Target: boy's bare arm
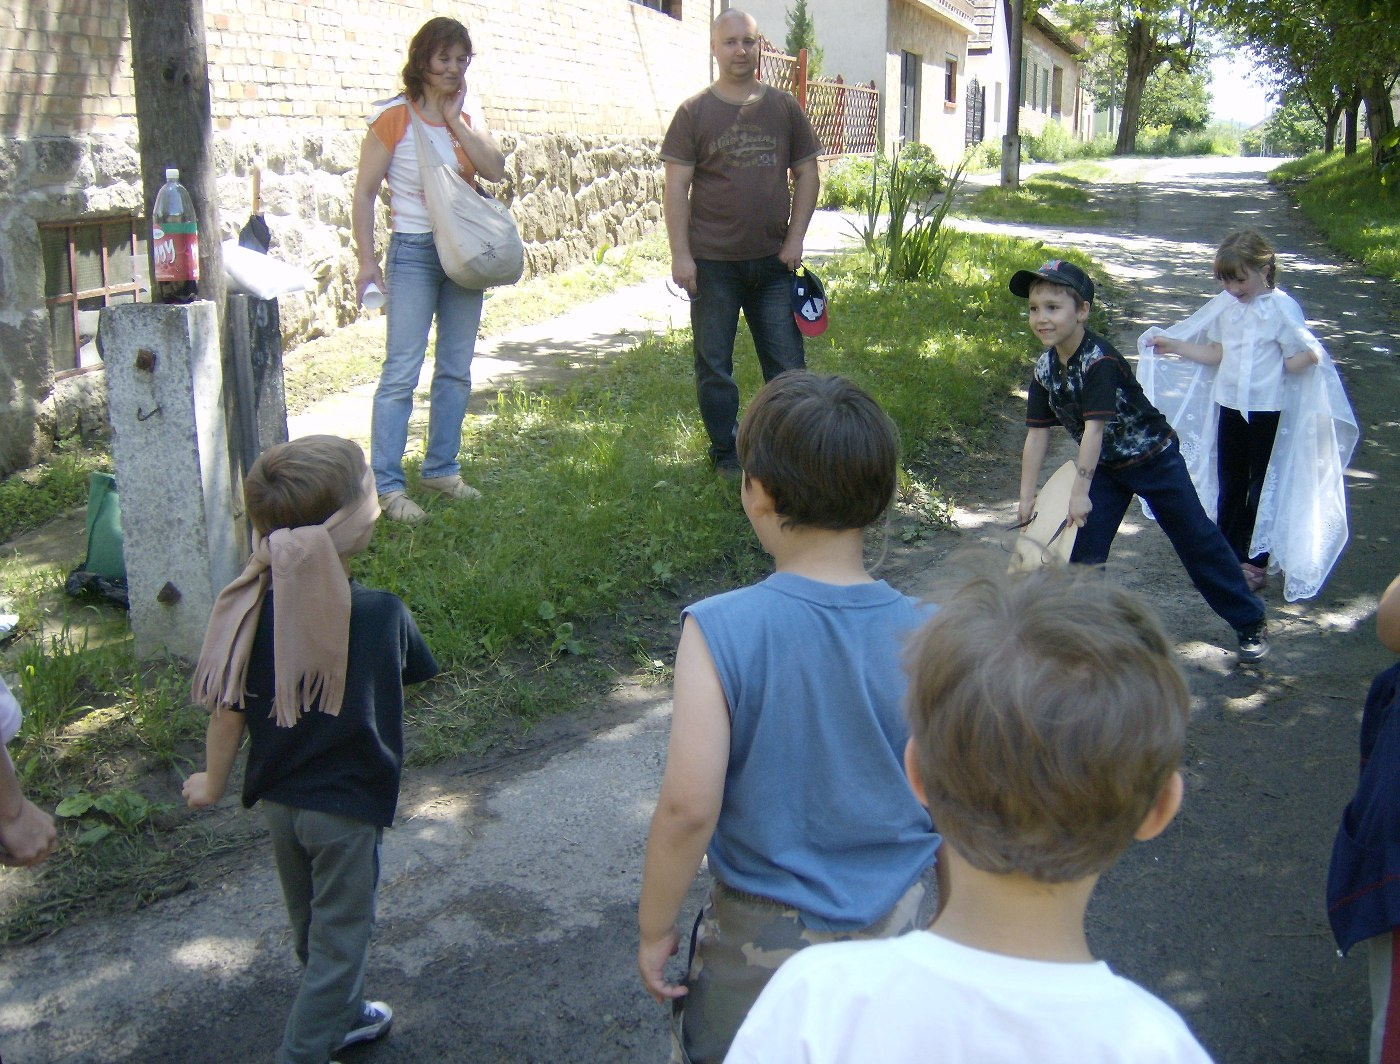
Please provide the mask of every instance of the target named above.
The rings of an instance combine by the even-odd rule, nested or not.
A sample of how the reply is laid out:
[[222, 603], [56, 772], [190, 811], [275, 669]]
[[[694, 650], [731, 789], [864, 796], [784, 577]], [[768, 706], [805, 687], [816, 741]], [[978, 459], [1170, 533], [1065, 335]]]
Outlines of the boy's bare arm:
[[53, 818], [23, 796], [15, 771], [6, 752], [0, 749], [0, 864], [12, 866], [30, 866], [42, 862], [53, 850], [57, 837]]
[[1381, 643], [1393, 652], [1400, 653], [1400, 576], [1396, 576], [1383, 595], [1378, 606], [1376, 617], [1377, 634]]
[[1034, 511], [1039, 475], [1049, 446], [1050, 430], [1044, 427], [1033, 427], [1028, 429], [1022, 456], [1020, 495], [1018, 510], [1018, 521], [1022, 524], [1028, 523]]
[[232, 766], [245, 726], [244, 713], [222, 707], [211, 715], [206, 734], [206, 771], [192, 774], [184, 783], [182, 793], [191, 808], [202, 808], [217, 803], [224, 795]]
[[1076, 462], [1076, 476], [1070, 492], [1067, 517], [1076, 528], [1083, 526], [1092, 508], [1089, 496], [1089, 488], [1099, 461], [1106, 421], [1102, 420], [1086, 421]]
[[658, 1002], [684, 995], [686, 988], [665, 982], [664, 963], [680, 946], [675, 922], [715, 828], [721, 809], [730, 742], [728, 705], [705, 640], [694, 620], [686, 619], [676, 658], [672, 723], [665, 772], [648, 839], [639, 909], [638, 967], [645, 988]]

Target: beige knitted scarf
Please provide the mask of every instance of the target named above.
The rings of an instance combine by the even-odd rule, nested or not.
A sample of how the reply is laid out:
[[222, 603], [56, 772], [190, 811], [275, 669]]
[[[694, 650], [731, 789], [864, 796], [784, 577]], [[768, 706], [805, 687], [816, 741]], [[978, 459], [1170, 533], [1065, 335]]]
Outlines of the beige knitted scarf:
[[360, 497], [319, 525], [277, 529], [265, 537], [255, 533], [252, 554], [242, 574], [224, 588], [214, 604], [193, 680], [193, 699], [213, 712], [224, 706], [244, 706], [248, 663], [264, 596], [270, 587], [274, 590], [273, 631], [275, 687], [272, 711], [278, 725], [289, 727], [319, 702], [320, 711], [337, 716], [342, 704], [346, 674], [351, 598], [349, 581], [341, 561], [367, 548], [379, 510], [372, 474], [366, 467]]

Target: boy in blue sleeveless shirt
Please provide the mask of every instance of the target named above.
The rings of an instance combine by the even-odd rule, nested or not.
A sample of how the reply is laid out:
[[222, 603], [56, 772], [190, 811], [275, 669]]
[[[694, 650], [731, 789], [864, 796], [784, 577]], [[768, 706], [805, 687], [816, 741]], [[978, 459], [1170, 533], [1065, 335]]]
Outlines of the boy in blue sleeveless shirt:
[[[843, 379], [793, 371], [777, 377], [757, 394], [737, 433], [744, 510], [777, 571], [759, 584], [708, 599], [686, 609], [676, 661], [672, 726], [665, 774], [649, 836], [639, 911], [639, 968], [645, 988], [659, 1001], [673, 1001], [674, 1060], [721, 1061], [749, 1007], [783, 958], [810, 944], [848, 938], [895, 936], [913, 928], [923, 893], [922, 875], [932, 863], [940, 840], [904, 778], [901, 759], [909, 728], [900, 709], [906, 682], [899, 662], [903, 641], [928, 613], [917, 602], [870, 576], [863, 562], [863, 530], [886, 512], [895, 491], [898, 451], [896, 427], [869, 396]], [[681, 941], [674, 922], [704, 855], [714, 880], [694, 937], [686, 984], [669, 984], [662, 969]]]

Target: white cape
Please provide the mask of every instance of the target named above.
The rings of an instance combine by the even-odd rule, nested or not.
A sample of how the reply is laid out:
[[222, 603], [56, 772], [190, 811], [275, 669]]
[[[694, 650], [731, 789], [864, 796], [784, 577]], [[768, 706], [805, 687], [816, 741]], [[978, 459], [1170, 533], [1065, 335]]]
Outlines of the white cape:
[[[1291, 602], [1316, 596], [1349, 539], [1343, 474], [1351, 459], [1358, 436], [1357, 423], [1331, 356], [1311, 332], [1305, 329], [1308, 345], [1320, 361], [1301, 373], [1285, 373], [1279, 427], [1264, 481], [1249, 555], [1269, 554], [1269, 572], [1283, 572], [1285, 599]], [[1206, 342], [1208, 326], [1224, 311], [1239, 304], [1228, 292], [1221, 292], [1186, 320], [1165, 329], [1151, 327], [1139, 336], [1137, 376], [1148, 399], [1162, 412], [1179, 436], [1181, 450], [1205, 512], [1215, 520], [1218, 490], [1216, 447], [1219, 406], [1213, 401], [1216, 368], [1173, 356], [1159, 356], [1150, 343], [1159, 334], [1194, 343]]]

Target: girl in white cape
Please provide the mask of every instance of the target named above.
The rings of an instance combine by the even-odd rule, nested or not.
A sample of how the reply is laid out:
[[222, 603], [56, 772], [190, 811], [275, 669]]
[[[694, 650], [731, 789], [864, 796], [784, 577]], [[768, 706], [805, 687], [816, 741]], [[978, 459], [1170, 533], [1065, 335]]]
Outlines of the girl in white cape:
[[1252, 229], [1229, 234], [1215, 252], [1214, 273], [1225, 289], [1187, 319], [1166, 329], [1150, 328], [1140, 336], [1138, 375], [1148, 400], [1163, 412], [1179, 435], [1181, 450], [1203, 505], [1233, 547], [1252, 591], [1264, 588], [1268, 572], [1282, 572], [1286, 600], [1311, 599], [1320, 589], [1349, 538], [1343, 472], [1349, 462], [1358, 436], [1355, 418], [1330, 355], [1307, 327], [1299, 304], [1275, 285], [1275, 253], [1264, 237]]

